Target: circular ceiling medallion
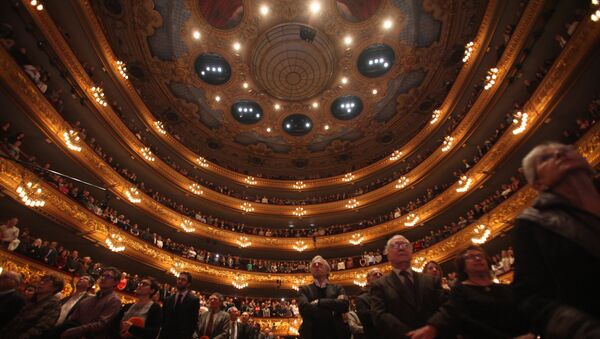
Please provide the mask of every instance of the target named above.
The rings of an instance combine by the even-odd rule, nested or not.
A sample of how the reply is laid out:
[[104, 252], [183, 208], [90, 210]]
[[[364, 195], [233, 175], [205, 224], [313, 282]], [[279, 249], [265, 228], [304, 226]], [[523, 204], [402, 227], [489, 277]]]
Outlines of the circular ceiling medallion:
[[363, 109], [363, 105], [362, 101], [358, 96], [350, 95], [339, 97], [332, 102], [331, 107], [331, 112], [336, 119], [343, 120], [349, 120], [359, 115]]
[[211, 53], [203, 53], [197, 57], [194, 63], [195, 70], [200, 79], [209, 84], [214, 85], [220, 85], [225, 83], [231, 78], [231, 68], [228, 62], [224, 58], [217, 54]]
[[378, 77], [388, 72], [391, 68], [394, 62], [395, 54], [392, 48], [385, 44], [376, 44], [368, 47], [362, 51], [357, 61], [357, 66], [360, 73], [365, 76], [371, 78]]
[[251, 72], [257, 84], [266, 92], [279, 99], [291, 101], [299, 101], [311, 98], [322, 92], [332, 79], [336, 62], [334, 46], [325, 34], [309, 26], [296, 23], [288, 23], [274, 27], [259, 37], [253, 51], [250, 64]]
[[287, 133], [293, 136], [302, 136], [308, 134], [311, 130], [313, 125], [311, 120], [308, 116], [301, 114], [294, 114], [287, 117], [283, 120], [282, 127]]
[[239, 122], [245, 124], [253, 124], [261, 120], [263, 113], [261, 107], [256, 102], [248, 100], [244, 100], [234, 103], [231, 107], [231, 113], [234, 118]]

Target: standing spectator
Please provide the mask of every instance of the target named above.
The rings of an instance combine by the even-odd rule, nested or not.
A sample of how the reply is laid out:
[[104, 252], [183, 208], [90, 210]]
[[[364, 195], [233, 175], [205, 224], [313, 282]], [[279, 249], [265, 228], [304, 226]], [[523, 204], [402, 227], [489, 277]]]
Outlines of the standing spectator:
[[10, 322], [25, 304], [25, 299], [15, 290], [21, 283], [22, 277], [20, 273], [12, 271], [4, 270], [0, 275], [0, 329]]
[[176, 286], [177, 292], [166, 299], [163, 305], [163, 320], [162, 329], [159, 337], [163, 339], [178, 338], [191, 338], [196, 328], [199, 309], [199, 299], [189, 290], [192, 280], [192, 275], [188, 272], [181, 272], [176, 281]]
[[205, 336], [211, 339], [224, 339], [229, 338], [230, 322], [230, 315], [220, 309], [223, 302], [223, 298], [221, 294], [215, 292], [208, 298], [208, 311], [202, 314], [198, 322], [198, 334], [201, 336]]
[[2, 244], [3, 248], [7, 248], [10, 243], [18, 239], [20, 229], [16, 226], [18, 223], [18, 218], [11, 218], [4, 224], [0, 226], [0, 232]]
[[78, 251], [74, 250], [73, 250], [70, 255], [67, 259], [67, 263], [65, 267], [65, 270], [72, 274], [73, 274], [79, 270], [81, 265], [80, 261], [78, 257]]
[[43, 254], [43, 258], [42, 258], [45, 263], [51, 266], [55, 266], [56, 264], [57, 259], [58, 255], [57, 247], [58, 243], [54, 241], [49, 243], [49, 245]]
[[[526, 179], [540, 193], [531, 208], [526, 209], [517, 219], [514, 232], [515, 272], [514, 283], [524, 314], [530, 317], [535, 335], [554, 338], [600, 338], [600, 308], [598, 304], [600, 293], [595, 277], [600, 276], [600, 233], [598, 229], [600, 222], [600, 195], [593, 182], [593, 168], [572, 146], [552, 143], [535, 147], [523, 160], [523, 167]], [[563, 272], [567, 267], [570, 273]]]
[[70, 297], [64, 299], [60, 302], [62, 304], [59, 317], [56, 323], [56, 326], [61, 326], [70, 315], [78, 308], [81, 301], [87, 297], [92, 296], [89, 291], [93, 286], [95, 282], [91, 276], [85, 275], [78, 279], [75, 286], [75, 290]]
[[384, 252], [392, 266], [392, 272], [373, 283], [370, 290], [371, 304], [374, 325], [381, 337], [390, 338], [395, 338], [403, 336], [410, 336], [414, 334], [414, 330], [425, 325], [430, 316], [437, 310], [441, 303], [442, 294], [433, 277], [416, 272], [411, 269], [412, 251], [411, 243], [403, 236], [397, 234], [388, 240]]
[[40, 279], [36, 289], [36, 294], [32, 302], [21, 309], [11, 322], [6, 325], [1, 331], [2, 335], [6, 338], [17, 338], [24, 339], [40, 337], [45, 331], [53, 327], [59, 317], [60, 311], [60, 301], [57, 294], [64, 288], [64, 282], [61, 277], [51, 274], [47, 274]]
[[375, 339], [379, 337], [373, 323], [371, 311], [371, 300], [369, 294], [369, 290], [373, 283], [377, 280], [383, 276], [383, 274], [379, 268], [371, 268], [367, 274], [367, 284], [364, 292], [356, 297], [356, 313], [362, 325], [364, 334], [363, 338], [368, 339]]
[[63, 332], [61, 336], [62, 339], [71, 338], [103, 338], [108, 336], [108, 324], [117, 313], [121, 306], [121, 302], [118, 296], [114, 293], [114, 289], [118, 282], [118, 278], [120, 275], [120, 271], [113, 267], [107, 267], [102, 270], [98, 284], [100, 289], [97, 293], [95, 297], [84, 299], [74, 313], [70, 316], [69, 320], [79, 325], [70, 328]]
[[327, 261], [320, 256], [315, 256], [311, 261], [310, 267], [314, 282], [300, 287], [298, 297], [298, 306], [303, 320], [299, 330], [300, 337], [304, 339], [345, 339], [350, 337], [349, 328], [342, 318], [342, 314], [348, 312], [349, 306], [349, 302], [344, 290], [341, 286], [329, 284], [328, 279], [331, 268]]

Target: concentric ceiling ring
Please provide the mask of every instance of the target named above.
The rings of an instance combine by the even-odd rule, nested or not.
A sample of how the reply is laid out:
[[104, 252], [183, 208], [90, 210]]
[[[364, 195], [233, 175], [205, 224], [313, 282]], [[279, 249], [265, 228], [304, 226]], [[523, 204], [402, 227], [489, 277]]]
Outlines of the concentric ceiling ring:
[[252, 74], [257, 84], [272, 96], [282, 100], [295, 101], [305, 100], [314, 97], [324, 90], [333, 77], [335, 65], [335, 50], [333, 44], [323, 33], [303, 24], [289, 23], [274, 27], [259, 37], [253, 52], [250, 65]]

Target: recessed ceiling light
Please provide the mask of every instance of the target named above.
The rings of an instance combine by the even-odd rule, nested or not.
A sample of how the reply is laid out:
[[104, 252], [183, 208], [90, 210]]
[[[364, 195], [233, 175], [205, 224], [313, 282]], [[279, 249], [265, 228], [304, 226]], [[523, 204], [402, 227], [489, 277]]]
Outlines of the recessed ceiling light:
[[372, 92], [373, 95], [375, 95], [379, 92], [378, 91], [377, 89], [373, 89]]
[[313, 108], [317, 108], [319, 106], [318, 102], [313, 102], [312, 105]]
[[215, 98], [215, 99], [218, 103], [219, 101], [220, 103], [221, 97], [217, 95]]
[[329, 130], [330, 126], [329, 125], [325, 125], [324, 128], [325, 130]]
[[234, 50], [239, 51], [241, 48], [241, 44], [239, 42], [235, 42], [233, 45]]
[[348, 80], [346, 77], [343, 77], [341, 80], [342, 84], [347, 84]]
[[383, 28], [387, 30], [388, 29], [392, 28], [393, 24], [392, 20], [391, 19], [388, 19], [384, 20], [383, 24]]
[[350, 45], [351, 44], [353, 40], [351, 36], [346, 36], [344, 39], [344, 43], [347, 45]]
[[243, 84], [243, 88], [248, 88], [249, 86], [247, 82], [244, 82]]
[[313, 1], [310, 5], [310, 11], [313, 13], [318, 13], [321, 9], [321, 4], [319, 2], [315, 1]]
[[201, 36], [201, 33], [197, 30], [195, 30], [192, 35], [194, 39], [199, 40]]
[[269, 134], [271, 132], [271, 128], [269, 127], [267, 127], [266, 130]]
[[280, 105], [279, 104], [275, 104], [274, 107], [277, 111], [278, 110], [280, 109]]
[[260, 13], [264, 16], [268, 14], [270, 9], [269, 8], [267, 5], [261, 5], [260, 8]]

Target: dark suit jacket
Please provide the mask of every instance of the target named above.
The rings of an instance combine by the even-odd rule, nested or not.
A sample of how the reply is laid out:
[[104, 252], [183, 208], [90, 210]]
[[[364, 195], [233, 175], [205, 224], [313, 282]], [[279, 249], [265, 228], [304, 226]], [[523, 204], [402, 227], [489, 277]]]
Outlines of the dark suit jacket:
[[440, 305], [442, 300], [442, 291], [437, 285], [434, 278], [417, 272], [413, 272], [414, 295], [404, 286], [396, 273], [394, 271], [374, 282], [370, 289], [371, 309], [373, 316], [373, 322], [381, 338], [399, 338], [410, 331], [426, 325], [427, 321], [434, 313]]
[[[237, 338], [235, 339], [253, 339], [254, 332], [252, 328], [249, 326], [245, 324], [236, 321], [235, 326], [237, 326]], [[230, 332], [227, 338], [232, 339], [231, 334]]]
[[13, 292], [0, 296], [0, 329], [13, 319], [26, 304], [24, 297], [19, 293], [13, 290]]
[[[214, 314], [213, 319], [212, 332], [207, 334], [210, 339], [225, 339], [229, 338], [230, 322], [229, 314], [223, 311], [218, 311], [220, 312]], [[210, 313], [210, 310], [201, 315], [198, 324], [198, 336], [200, 337], [204, 335], [208, 325]]]
[[370, 297], [367, 291], [361, 294], [356, 297], [356, 313], [360, 320], [363, 327], [364, 333], [364, 337], [371, 339], [377, 339], [378, 335], [376, 331], [373, 323], [371, 310], [370, 303]]
[[318, 299], [318, 291], [315, 283], [307, 285], [301, 286], [297, 300], [302, 322], [299, 331], [301, 339], [312, 339], [317, 331], [323, 330], [313, 324], [318, 320], [331, 319], [331, 325], [333, 327], [336, 337], [330, 339], [343, 339], [350, 338], [350, 332], [347, 325], [342, 318], [342, 314], [348, 312], [349, 308], [349, 303], [347, 299], [337, 299], [338, 296], [345, 295], [344, 289], [339, 285], [328, 284], [326, 288], [326, 297], [319, 299], [318, 304], [311, 304], [311, 301]]
[[[144, 327], [133, 325], [130, 328], [128, 332], [135, 338], [152, 339], [157, 338], [162, 322], [162, 310], [159, 304], [153, 303], [149, 310], [144, 323]], [[121, 309], [115, 318], [111, 321], [110, 325], [111, 337], [119, 339], [120, 337], [121, 322], [126, 312], [130, 309], [133, 304], [126, 304]]]
[[190, 290], [186, 295], [179, 306], [175, 308], [176, 294], [169, 297], [165, 300], [163, 307], [163, 326], [159, 337], [164, 339], [179, 338], [191, 338], [196, 328], [196, 322], [198, 318], [199, 306], [199, 300], [197, 296], [193, 295]]

